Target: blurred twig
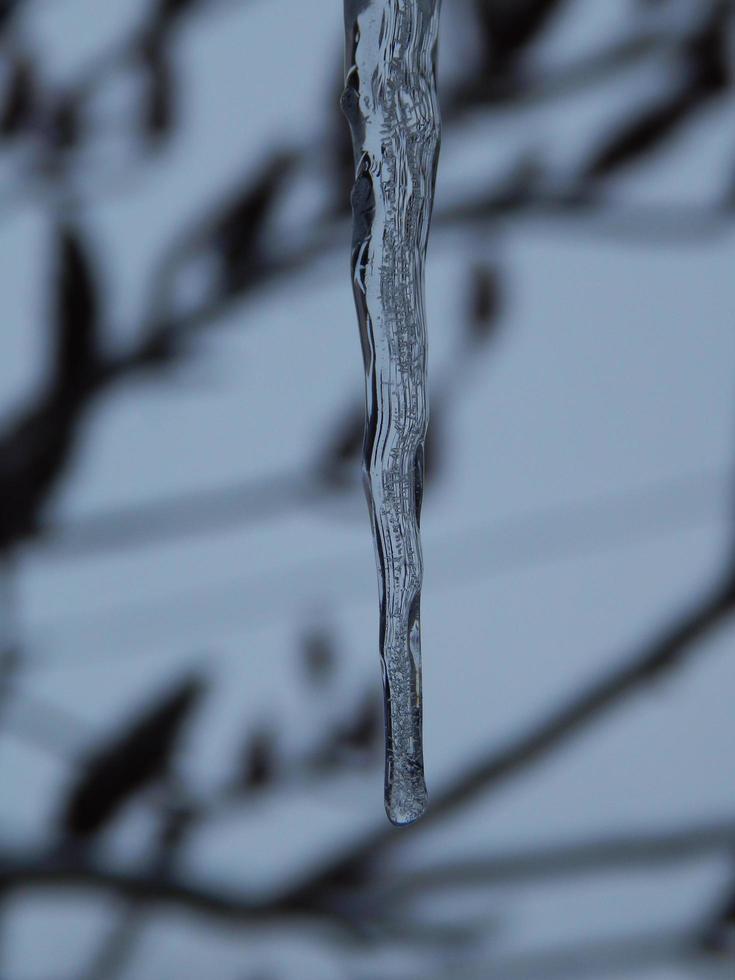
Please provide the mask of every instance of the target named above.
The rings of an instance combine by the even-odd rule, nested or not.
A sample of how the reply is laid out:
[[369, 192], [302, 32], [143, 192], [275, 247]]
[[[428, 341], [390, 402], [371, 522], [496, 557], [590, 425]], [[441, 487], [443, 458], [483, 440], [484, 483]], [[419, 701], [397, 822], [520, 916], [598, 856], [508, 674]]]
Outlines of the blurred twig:
[[[626, 980], [643, 969], [675, 964], [699, 968], [709, 961], [697, 944], [697, 937], [684, 931], [661, 932], [626, 935], [621, 938], [605, 938], [549, 947], [525, 954], [521, 953], [502, 956], [464, 967], [453, 965], [449, 970], [421, 974], [421, 980], [587, 980], [591, 977], [603, 976], [607, 977], [622, 976]], [[419, 980], [415, 974], [407, 974], [405, 980]]]
[[516, 71], [510, 75], [478, 71], [476, 77], [462, 83], [446, 97], [443, 115], [451, 122], [459, 120], [467, 113], [480, 110], [517, 108], [570, 95], [607, 81], [618, 74], [651, 59], [669, 57], [680, 52], [688, 37], [680, 31], [659, 30], [642, 32], [615, 42], [569, 63], [541, 70]]
[[385, 890], [378, 879], [375, 889], [382, 900], [399, 901], [416, 894], [438, 889], [492, 887], [509, 883], [522, 883], [602, 873], [608, 871], [617, 872], [630, 868], [653, 868], [688, 862], [707, 853], [720, 852], [727, 854], [735, 844], [735, 822], [726, 820], [700, 824], [672, 831], [653, 831], [600, 838], [531, 850], [516, 850], [493, 856], [477, 854], [470, 858], [430, 865], [404, 874], [387, 874]]
[[[401, 901], [407, 894], [431, 888], [452, 888], [456, 886], [505, 885], [582, 874], [600, 873], [625, 867], [669, 866], [715, 853], [728, 853], [735, 839], [735, 821], [715, 821], [657, 834], [650, 832], [540, 848], [493, 856], [478, 856], [476, 862], [456, 862], [406, 873], [386, 874], [376, 877], [363, 892], [358, 884], [360, 907], [365, 916], [385, 912], [384, 902]], [[98, 861], [89, 854], [70, 851], [39, 852], [0, 847], [0, 888], [5, 889], [42, 889], [65, 886], [111, 892], [120, 897], [174, 906], [218, 918], [254, 923], [272, 919], [306, 916], [331, 918], [335, 908], [327, 893], [315, 895], [313, 903], [292, 901], [287, 894], [264, 899], [256, 895], [229, 891], [177, 876], [172, 870], [127, 871]]]
[[[413, 833], [420, 833], [453, 815], [464, 805], [526, 771], [604, 715], [608, 711], [653, 682], [660, 682], [664, 676], [683, 666], [689, 658], [702, 652], [700, 642], [729, 619], [735, 610], [735, 577], [729, 570], [690, 611], [678, 617], [620, 667], [616, 667], [552, 710], [544, 718], [499, 751], [494, 750], [467, 767], [450, 783], [434, 795], [427, 813]], [[307, 901], [318, 891], [376, 860], [400, 839], [392, 828], [382, 827], [359, 841], [343, 855], [325, 865], [295, 890], [295, 898]]]
[[[700, 527], [718, 517], [712, 505], [714, 487], [725, 487], [725, 470], [676, 478], [636, 490], [594, 500], [570, 502], [444, 535], [441, 539], [427, 540], [427, 548], [437, 569], [429, 587], [451, 588], [488, 575], [500, 574], [652, 540], [667, 534]], [[363, 581], [354, 571], [361, 566], [358, 555], [306, 561], [283, 568], [267, 577], [262, 574], [243, 580], [236, 589], [237, 618], [244, 621], [242, 628], [255, 628], [275, 616], [282, 620], [289, 593], [312, 580], [335, 583], [330, 593], [339, 604], [364, 595]], [[96, 622], [107, 630], [140, 620], [150, 623], [151, 613], [161, 608], [161, 603], [130, 603], [99, 615]], [[86, 654], [65, 655], [63, 659], [41, 652], [38, 640], [30, 644], [25, 659], [35, 666], [97, 661], [105, 652], [97, 648]], [[176, 595], [173, 614], [179, 622], [182, 608], [192, 608], [197, 600], [202, 604], [201, 591]], [[58, 638], [58, 633], [76, 621], [50, 623], [46, 631]], [[221, 584], [209, 595], [221, 598], [225, 584]], [[200, 603], [199, 616], [207, 615]]]

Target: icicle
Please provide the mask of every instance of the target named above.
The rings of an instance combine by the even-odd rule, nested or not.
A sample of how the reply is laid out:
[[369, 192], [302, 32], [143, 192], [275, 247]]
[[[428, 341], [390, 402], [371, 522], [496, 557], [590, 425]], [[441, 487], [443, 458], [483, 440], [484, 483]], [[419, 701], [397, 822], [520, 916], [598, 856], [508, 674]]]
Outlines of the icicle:
[[426, 334], [424, 304], [424, 263], [432, 208], [440, 131], [435, 72], [440, 0], [345, 0], [346, 44], [346, 80], [341, 105], [351, 127], [356, 166], [352, 200], [353, 216], [352, 275], [366, 374], [366, 417], [363, 470], [374, 536], [380, 591], [380, 645], [385, 697], [386, 737], [385, 803], [390, 821], [406, 825], [422, 815], [427, 801], [423, 767], [421, 667], [419, 607], [423, 571], [419, 527], [423, 482], [423, 451], [428, 415], [426, 387]]

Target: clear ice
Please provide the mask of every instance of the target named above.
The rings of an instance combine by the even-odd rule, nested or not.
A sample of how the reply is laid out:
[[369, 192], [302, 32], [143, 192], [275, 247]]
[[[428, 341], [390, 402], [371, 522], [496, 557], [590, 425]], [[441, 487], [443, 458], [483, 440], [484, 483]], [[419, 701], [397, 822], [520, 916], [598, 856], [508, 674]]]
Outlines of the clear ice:
[[352, 278], [366, 375], [366, 416], [363, 473], [373, 529], [380, 594], [380, 650], [384, 684], [386, 745], [385, 802], [387, 815], [394, 824], [408, 824], [420, 817], [427, 803], [423, 761], [420, 623], [420, 600], [423, 570], [419, 528], [423, 485], [424, 445], [428, 419], [424, 271], [440, 139], [440, 124], [436, 90], [436, 58], [440, 0], [345, 0], [346, 74], [341, 104], [351, 128], [355, 160], [353, 198]]

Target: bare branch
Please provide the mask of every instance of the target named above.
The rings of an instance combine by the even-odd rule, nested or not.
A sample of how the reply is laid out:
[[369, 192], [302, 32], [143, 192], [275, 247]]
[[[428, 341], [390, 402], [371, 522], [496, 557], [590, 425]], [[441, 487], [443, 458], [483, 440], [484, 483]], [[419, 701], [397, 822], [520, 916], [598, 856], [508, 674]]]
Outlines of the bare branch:
[[381, 901], [393, 901], [415, 894], [438, 889], [462, 887], [494, 887], [509, 883], [526, 883], [555, 878], [615, 872], [628, 868], [654, 868], [689, 862], [704, 855], [720, 852], [728, 856], [735, 843], [735, 819], [700, 824], [666, 832], [619, 835], [560, 845], [545, 846], [534, 850], [520, 850], [490, 856], [478, 855], [470, 859], [446, 862], [407, 873], [401, 877], [387, 876], [385, 887], [379, 879], [375, 886]]
[[[442, 822], [463, 806], [526, 771], [603, 717], [605, 713], [645, 687], [682, 667], [690, 657], [701, 652], [700, 642], [726, 622], [735, 610], [735, 576], [726, 573], [694, 608], [679, 617], [630, 659], [558, 706], [539, 722], [499, 751], [492, 751], [434, 795], [432, 804], [413, 835]], [[293, 898], [308, 901], [314, 892], [334, 884], [375, 860], [399, 840], [392, 828], [379, 828], [335, 861], [331, 861], [295, 891]]]
[[60, 852], [26, 852], [14, 846], [0, 851], [0, 889], [77, 888], [102, 891], [136, 901], [181, 907], [203, 915], [236, 922], [257, 924], [291, 915], [292, 911], [284, 904], [228, 893], [218, 886], [210, 888], [191, 885], [172, 877], [111, 868], [96, 862], [85, 853], [77, 853], [71, 850]]
[[582, 874], [592, 874], [628, 867], [643, 868], [665, 866], [731, 850], [735, 836], [735, 821], [715, 821], [658, 834], [646, 833], [610, 838], [600, 838], [572, 845], [551, 845], [540, 849], [480, 858], [475, 862], [458, 862], [427, 868], [392, 879], [390, 875], [368, 884], [363, 893], [360, 881], [343, 908], [338, 897], [315, 893], [312, 903], [293, 902], [287, 895], [263, 898], [247, 893], [223, 890], [219, 884], [185, 880], [168, 871], [161, 873], [158, 867], [144, 871], [121, 870], [92, 860], [85, 851], [47, 852], [25, 851], [12, 847], [0, 848], [0, 890], [78, 889], [107, 892], [145, 906], [169, 906], [219, 920], [254, 925], [286, 919], [323, 919], [341, 927], [349, 905], [352, 917], [363, 915], [367, 923], [387, 903], [427, 889], [518, 883]]
[[628, 978], [644, 968], [666, 966], [671, 964], [700, 966], [709, 959], [697, 945], [696, 938], [683, 931], [671, 931], [630, 935], [619, 938], [605, 938], [543, 949], [526, 954], [509, 955], [464, 967], [453, 965], [450, 970], [422, 975], [421, 980], [586, 980], [593, 976]]

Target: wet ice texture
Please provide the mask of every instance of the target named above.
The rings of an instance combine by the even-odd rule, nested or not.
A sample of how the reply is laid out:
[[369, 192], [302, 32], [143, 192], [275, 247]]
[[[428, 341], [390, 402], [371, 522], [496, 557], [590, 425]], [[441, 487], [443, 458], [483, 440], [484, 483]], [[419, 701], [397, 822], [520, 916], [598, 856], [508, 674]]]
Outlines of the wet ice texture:
[[419, 607], [423, 571], [419, 527], [423, 482], [423, 450], [428, 418], [426, 383], [426, 333], [424, 301], [424, 265], [432, 207], [440, 131], [435, 72], [440, 0], [345, 0], [347, 72], [341, 106], [351, 126], [356, 166], [352, 199], [353, 215], [352, 274], [366, 374], [366, 423], [364, 443], [364, 477], [373, 528], [380, 592], [380, 647], [385, 692], [386, 732], [385, 802], [387, 814], [394, 824], [410, 823], [423, 813], [427, 798], [423, 767], [421, 667]]

